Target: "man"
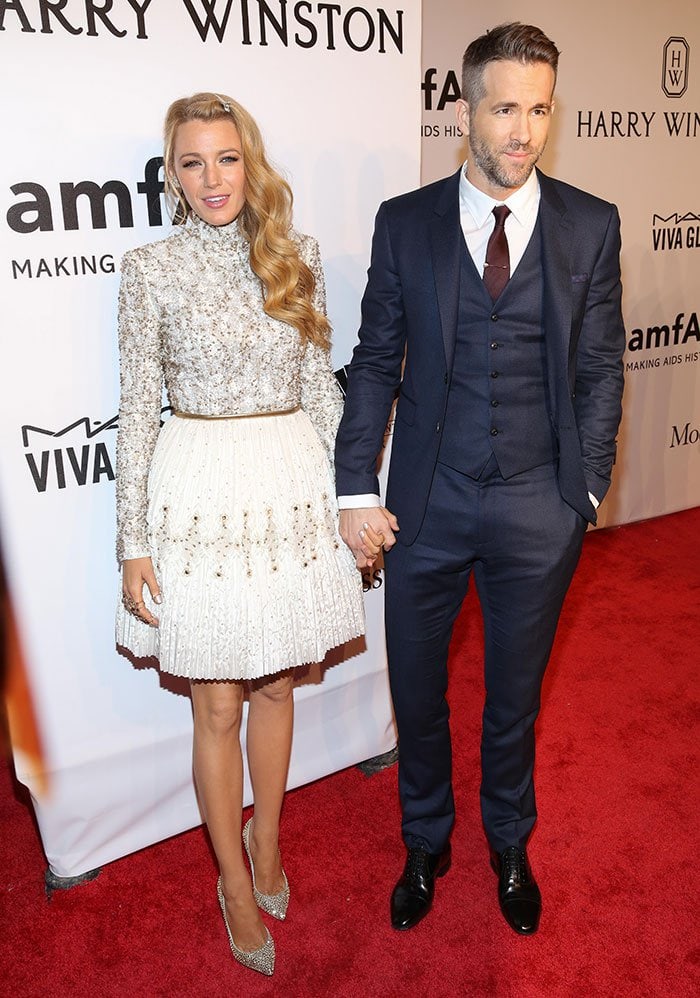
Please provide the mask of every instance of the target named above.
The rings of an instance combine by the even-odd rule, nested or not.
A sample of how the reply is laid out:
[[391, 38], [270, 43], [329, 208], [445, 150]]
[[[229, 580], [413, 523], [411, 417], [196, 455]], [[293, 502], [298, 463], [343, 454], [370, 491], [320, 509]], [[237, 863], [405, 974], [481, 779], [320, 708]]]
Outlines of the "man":
[[[349, 372], [345, 412], [337, 439], [336, 466], [342, 533], [361, 567], [373, 564], [382, 545], [386, 554], [386, 618], [389, 671], [399, 737], [399, 787], [407, 862], [390, 900], [393, 927], [409, 930], [431, 909], [435, 879], [448, 870], [454, 813], [446, 665], [451, 632], [473, 570], [484, 620], [486, 697], [483, 715], [481, 807], [503, 914], [514, 931], [530, 935], [538, 928], [541, 898], [527, 858], [526, 844], [536, 818], [533, 782], [534, 734], [542, 681], [564, 598], [577, 563], [586, 527], [608, 489], [621, 410], [624, 333], [621, 310], [619, 217], [614, 206], [533, 170], [545, 146], [551, 119], [559, 50], [537, 27], [506, 23], [474, 41], [465, 52], [457, 121], [468, 142], [468, 161], [456, 175], [383, 204], [378, 211], [359, 339]], [[399, 391], [386, 508], [379, 505], [375, 467], [392, 401]]]

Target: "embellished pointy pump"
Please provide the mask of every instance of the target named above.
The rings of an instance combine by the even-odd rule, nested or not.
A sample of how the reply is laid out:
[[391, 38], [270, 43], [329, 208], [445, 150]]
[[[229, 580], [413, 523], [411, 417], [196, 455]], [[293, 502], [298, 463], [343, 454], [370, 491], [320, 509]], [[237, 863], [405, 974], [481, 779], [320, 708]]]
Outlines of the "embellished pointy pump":
[[251, 817], [244, 826], [242, 834], [243, 842], [250, 866], [253, 884], [253, 894], [257, 905], [262, 910], [279, 920], [285, 919], [290, 897], [290, 890], [286, 875], [282, 869], [284, 887], [280, 892], [270, 895], [262, 893], [256, 888], [254, 868], [250, 850], [250, 830], [252, 821]]
[[217, 894], [232, 953], [237, 962], [245, 967], [267, 976], [272, 976], [275, 964], [275, 949], [274, 942], [268, 929], [266, 928], [266, 940], [261, 947], [251, 951], [241, 950], [234, 942], [227, 916], [221, 877], [219, 877], [217, 884]]

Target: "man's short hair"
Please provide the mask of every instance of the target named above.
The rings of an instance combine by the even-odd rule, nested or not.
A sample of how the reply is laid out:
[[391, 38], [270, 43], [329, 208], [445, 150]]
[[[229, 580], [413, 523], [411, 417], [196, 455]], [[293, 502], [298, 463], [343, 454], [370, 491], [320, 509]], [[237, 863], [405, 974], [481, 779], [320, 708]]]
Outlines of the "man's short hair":
[[507, 60], [517, 61], [525, 64], [543, 62], [551, 66], [556, 81], [559, 51], [555, 45], [538, 27], [517, 22], [501, 24], [471, 42], [464, 54], [462, 64], [462, 99], [467, 102], [473, 111], [485, 94], [483, 79], [484, 68], [489, 62]]

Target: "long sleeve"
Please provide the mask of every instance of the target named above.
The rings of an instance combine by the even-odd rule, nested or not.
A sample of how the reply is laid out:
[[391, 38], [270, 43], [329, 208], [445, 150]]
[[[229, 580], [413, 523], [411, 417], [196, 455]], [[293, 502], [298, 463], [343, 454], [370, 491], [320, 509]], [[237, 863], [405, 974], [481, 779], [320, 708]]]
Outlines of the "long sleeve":
[[407, 334], [407, 325], [403, 288], [390, 233], [388, 208], [386, 202], [380, 206], [376, 218], [368, 280], [362, 301], [359, 341], [355, 347], [349, 371], [344, 413], [336, 445], [336, 480], [338, 494], [344, 496], [379, 494], [379, 484], [376, 471], [377, 457], [381, 451], [392, 404], [401, 381]]
[[117, 442], [116, 500], [117, 512], [117, 556], [119, 560], [150, 556], [147, 533], [148, 477], [152, 457], [159, 431], [163, 376], [160, 323], [149, 292], [144, 274], [136, 254], [127, 253], [122, 260], [122, 274], [119, 295], [119, 337], [121, 390]]
[[574, 407], [587, 486], [599, 502], [607, 492], [616, 450], [616, 437], [621, 416], [621, 402], [623, 383], [623, 356], [625, 345], [625, 334], [621, 308], [620, 251], [620, 224], [617, 210], [612, 208], [604, 241], [592, 275], [586, 302], [586, 309], [578, 344]]
[[[311, 420], [325, 447], [332, 463], [336, 435], [343, 409], [342, 393], [333, 372], [329, 350], [309, 342], [306, 346], [301, 364], [301, 405]], [[326, 315], [326, 299], [325, 282], [319, 249], [316, 240], [305, 236], [302, 256], [314, 275], [315, 287], [312, 303], [316, 310]]]

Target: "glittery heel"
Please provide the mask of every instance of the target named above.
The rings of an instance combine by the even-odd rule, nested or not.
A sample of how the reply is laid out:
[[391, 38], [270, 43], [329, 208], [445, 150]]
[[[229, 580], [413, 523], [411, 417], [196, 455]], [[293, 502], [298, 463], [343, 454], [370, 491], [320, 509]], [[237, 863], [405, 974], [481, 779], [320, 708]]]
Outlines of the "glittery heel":
[[244, 826], [242, 834], [243, 842], [251, 870], [253, 885], [253, 894], [257, 905], [262, 910], [279, 920], [285, 919], [290, 897], [290, 891], [286, 875], [283, 869], [284, 886], [281, 892], [271, 895], [265, 894], [257, 890], [255, 883], [254, 865], [252, 859], [250, 849], [250, 829], [253, 818], [250, 818]]
[[261, 947], [252, 951], [245, 951], [238, 948], [233, 939], [227, 916], [221, 877], [219, 877], [217, 883], [217, 894], [232, 953], [237, 962], [243, 966], [270, 977], [274, 973], [275, 957], [274, 941], [266, 927], [266, 941]]

